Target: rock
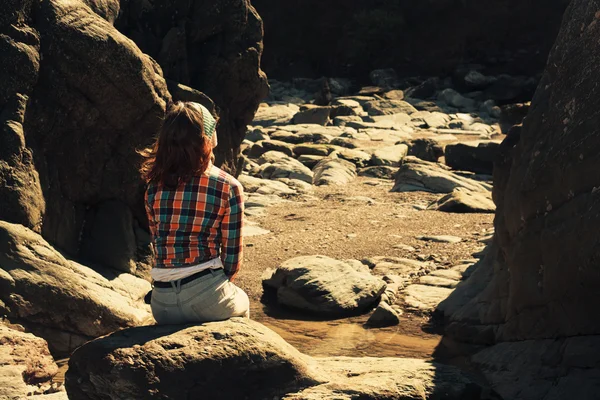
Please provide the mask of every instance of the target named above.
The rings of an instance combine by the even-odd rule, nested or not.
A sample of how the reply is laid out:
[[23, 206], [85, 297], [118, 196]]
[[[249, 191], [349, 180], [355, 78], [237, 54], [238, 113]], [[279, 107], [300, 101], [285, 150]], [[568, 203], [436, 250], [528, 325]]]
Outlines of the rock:
[[313, 184], [317, 186], [328, 185], [344, 185], [350, 182], [356, 178], [356, 166], [350, 162], [342, 159], [332, 158], [325, 158], [317, 163], [313, 170], [314, 175], [313, 178]]
[[429, 272], [431, 273], [427, 276], [434, 277], [438, 277], [456, 281], [460, 281], [462, 279], [463, 275], [459, 269], [454, 269], [454, 267], [450, 269], [440, 269]]
[[455, 288], [459, 282], [457, 280], [445, 278], [446, 277], [432, 276], [423, 276], [419, 278], [419, 283], [425, 285], [446, 288]]
[[397, 325], [400, 323], [399, 314], [387, 303], [383, 302], [378, 305], [373, 313], [369, 318], [367, 322], [367, 326], [378, 327], [384, 327]]
[[410, 259], [398, 257], [381, 256], [370, 258], [362, 261], [371, 265], [373, 274], [380, 276], [393, 275], [405, 279], [423, 275], [431, 271], [434, 267], [432, 263], [418, 261]]
[[[250, 392], [254, 398], [271, 398], [279, 394], [297, 390], [323, 382], [321, 375], [312, 365], [310, 358], [301, 354], [275, 333], [258, 323], [247, 319], [235, 318], [224, 322], [216, 322], [193, 326], [155, 326], [122, 331], [89, 343], [75, 352], [71, 358], [66, 378], [66, 387], [70, 400], [102, 398], [112, 399], [133, 398], [153, 398], [153, 393], [172, 398], [188, 397], [193, 398], [245, 398]], [[244, 379], [231, 386], [226, 370]]]
[[[138, 247], [134, 230], [133, 216], [129, 207], [120, 201], [110, 200], [91, 208], [87, 211], [86, 220], [90, 222], [84, 228], [80, 252], [82, 259], [92, 263], [97, 263], [116, 270], [128, 273], [135, 274], [137, 268], [135, 264], [137, 248]], [[150, 246], [151, 238], [147, 237], [146, 246]]]
[[[66, 379], [67, 391], [71, 400], [103, 398], [113, 400], [125, 398], [154, 398], [154, 392], [173, 398], [269, 398], [304, 400], [346, 399], [358, 396], [366, 400], [380, 399], [392, 393], [399, 398], [418, 399], [443, 397], [450, 400], [495, 398], [486, 396], [483, 388], [471, 380], [456, 367], [421, 360], [401, 358], [341, 357], [314, 358], [301, 354], [275, 333], [258, 323], [245, 319], [235, 318], [231, 320], [194, 326], [159, 326], [129, 329], [92, 342], [81, 348], [72, 356]], [[230, 373], [240, 377], [234, 386], [229, 383]]]
[[462, 177], [447, 170], [438, 164], [428, 162], [419, 160], [413, 157], [407, 156], [395, 176], [395, 184], [391, 191], [393, 192], [416, 191], [424, 191], [436, 193], [451, 193], [455, 189], [460, 187], [473, 192], [486, 192], [491, 188], [484, 184], [471, 179]]
[[316, 135], [323, 135], [331, 139], [331, 138], [338, 137], [345, 133], [352, 132], [356, 131], [348, 127], [328, 126], [322, 126], [311, 124], [299, 124], [297, 125], [290, 125], [282, 126], [278, 127], [279, 130], [294, 133], [299, 136], [307, 134]]
[[330, 143], [331, 137], [327, 135], [320, 133], [312, 133], [306, 132], [296, 133], [292, 133], [285, 131], [276, 131], [271, 134], [271, 139], [293, 144], [308, 143], [319, 144]]
[[387, 115], [403, 113], [404, 114], [411, 114], [417, 111], [413, 106], [408, 103], [404, 101], [398, 100], [371, 100], [363, 104], [364, 109], [368, 112], [368, 114], [373, 116], [382, 115]]
[[402, 294], [406, 306], [412, 309], [423, 312], [432, 312], [436, 308], [438, 304], [449, 296], [453, 289], [417, 284], [406, 286]]
[[475, 90], [479, 90], [484, 89], [495, 82], [497, 80], [493, 77], [489, 77], [484, 75], [478, 71], [472, 70], [465, 75], [464, 80], [467, 86]]
[[336, 138], [334, 138], [331, 142], [331, 144], [337, 146], [349, 149], [354, 149], [358, 147], [354, 140], [346, 138], [340, 137]]
[[392, 180], [397, 172], [397, 168], [392, 167], [388, 166], [373, 166], [371, 167], [363, 168], [358, 171], [358, 176], [364, 176], [382, 179], [388, 179]]
[[398, 167], [408, 152], [408, 145], [403, 144], [387, 147], [377, 150], [373, 153], [372, 162], [375, 165], [381, 165], [385, 166]]
[[281, 182], [275, 181], [268, 179], [263, 179], [254, 177], [247, 175], [243, 174], [238, 177], [238, 181], [243, 185], [244, 191], [246, 193], [257, 193], [266, 195], [270, 194], [285, 195], [291, 194], [295, 194], [295, 190], [291, 189], [285, 184]]
[[395, 70], [391, 68], [381, 69], [374, 70], [370, 72], [369, 77], [372, 83], [376, 86], [384, 88], [395, 88], [399, 85], [399, 81], [398, 76]]
[[340, 149], [331, 154], [331, 155], [350, 162], [360, 168], [365, 167], [371, 162], [372, 155], [366, 152], [360, 150], [348, 149]]
[[445, 149], [445, 156], [446, 164], [454, 169], [474, 172], [484, 174], [492, 174], [494, 160], [498, 152], [500, 143], [495, 142], [476, 142], [472, 143], [460, 143], [447, 145]]
[[413, 132], [413, 129], [405, 126], [401, 127], [397, 127], [396, 129], [366, 129], [362, 132], [366, 133], [371, 141], [375, 141], [391, 143], [398, 143], [396, 142], [412, 139], [411, 133]]
[[[111, 25], [117, 16], [111, 11], [96, 13], [83, 2], [52, 1], [33, 5], [20, 2], [3, 3], [3, 16], [0, 21], [1, 43], [4, 67], [0, 73], [0, 124], [3, 128], [0, 145], [0, 220], [20, 224], [41, 233], [45, 239], [72, 257], [78, 258], [84, 225], [93, 231], [92, 221], [86, 221], [86, 209], [110, 200], [120, 201], [130, 208], [134, 217], [143, 225], [146, 218], [143, 206], [143, 185], [138, 172], [139, 158], [135, 150], [147, 145], [160, 128], [167, 101], [172, 99], [158, 64]], [[136, 262], [144, 262], [146, 248], [136, 255]]]
[[521, 124], [527, 115], [529, 111], [530, 107], [530, 103], [518, 103], [516, 104], [509, 104], [501, 106], [500, 122], [499, 120], [502, 133], [508, 133], [513, 126]]
[[252, 122], [252, 124], [264, 127], [283, 125], [291, 124], [294, 116], [299, 112], [299, 107], [293, 104], [275, 104], [270, 106], [266, 104], [261, 104], [256, 113]]
[[333, 124], [336, 126], [344, 127], [350, 123], [357, 123], [361, 124], [363, 121], [361, 117], [357, 116], [339, 116], [334, 118]]
[[[236, 176], [241, 172], [236, 167], [240, 144], [246, 132], [246, 126], [250, 124], [261, 101], [268, 96], [267, 76], [259, 69], [263, 46], [263, 21], [252, 5], [244, 0], [227, 0], [227, 4], [214, 0], [203, 7], [180, 7], [174, 4], [149, 4], [143, 0], [130, 0], [125, 4], [106, 6], [106, 8], [117, 11], [118, 18], [114, 22], [121, 32], [133, 40], [146, 53], [159, 63], [165, 76], [172, 80], [202, 91], [212, 99], [220, 110], [220, 120], [217, 129], [219, 133], [219, 146], [215, 149], [217, 166], [224, 163], [225, 167]], [[207, 43], [221, 43], [218, 47]]]
[[315, 124], [325, 126], [330, 122], [330, 116], [332, 111], [332, 107], [326, 107], [315, 106], [302, 109], [297, 113], [293, 117], [292, 123], [297, 124]]
[[402, 90], [396, 89], [395, 90], [391, 90], [384, 93], [383, 97], [390, 100], [404, 100], [404, 93]]
[[409, 125], [412, 119], [411, 115], [403, 112], [402, 113], [398, 113], [382, 115], [376, 115], [363, 118], [365, 122], [371, 122], [371, 125], [365, 125], [363, 124], [365, 128], [371, 128], [371, 127], [383, 129], [395, 129], [402, 126]]
[[339, 317], [359, 314], [364, 312], [375, 304], [385, 289], [386, 285], [382, 280], [374, 277], [367, 273], [358, 271], [348, 263], [323, 256], [301, 256], [286, 261], [268, 276], [263, 279], [263, 287], [267, 290], [271, 289], [277, 291], [277, 300], [280, 304], [316, 315], [331, 317]]
[[461, 110], [467, 111], [475, 109], [476, 103], [474, 100], [465, 97], [460, 94], [452, 89], [444, 89], [438, 96], [438, 100], [445, 102], [449, 106], [455, 107]]
[[23, 399], [39, 391], [41, 387], [50, 386], [53, 378], [58, 372], [58, 368], [51, 355], [46, 341], [29, 333], [25, 333], [0, 323], [0, 399]]
[[268, 179], [288, 178], [291, 179], [298, 179], [312, 184], [313, 175], [312, 171], [297, 160], [279, 152], [273, 151], [269, 151], [261, 156], [258, 163], [261, 164], [259, 175], [263, 178]]
[[[0, 221], [0, 303], [3, 303], [9, 320], [22, 324], [35, 334], [37, 332], [48, 340], [51, 350], [64, 355], [74, 348], [66, 348], [59, 333], [74, 337], [72, 343], [78, 345], [77, 338], [94, 338], [121, 328], [139, 325], [152, 321], [148, 304], [144, 304], [144, 297], [151, 288], [148, 282], [125, 273], [115, 273], [108, 269], [97, 268], [97, 272], [89, 268], [66, 259], [36, 233], [22, 226]], [[54, 330], [54, 334], [48, 335], [42, 334]]]
[[410, 115], [412, 124], [418, 127], [425, 128], [438, 128], [445, 127], [448, 122], [450, 121], [450, 117], [446, 114], [440, 112], [418, 111]]
[[[269, 140], [267, 141], [259, 142], [256, 144], [261, 144], [264, 152], [271, 151], [275, 151], [280, 152], [288, 156], [293, 157], [294, 154], [293, 149], [295, 147], [288, 143], [276, 140]], [[262, 154], [255, 156], [251, 148], [250, 155], [255, 157], [253, 158], [259, 158]]]
[[293, 153], [297, 156], [305, 155], [326, 156], [336, 149], [332, 146], [317, 144], [301, 144], [293, 147]]
[[257, 142], [265, 140], [270, 140], [270, 138], [268, 134], [264, 132], [261, 128], [255, 128], [250, 130], [249, 130], [245, 137], [245, 139], [246, 139], [252, 142]]
[[417, 239], [425, 241], [429, 241], [439, 243], [458, 243], [463, 241], [463, 239], [459, 237], [455, 236], [447, 235], [439, 235], [435, 236], [418, 236]]
[[434, 139], [426, 138], [421, 138], [408, 141], [404, 143], [408, 146], [408, 155], [413, 156], [425, 161], [435, 162], [444, 155], [444, 150], [440, 143]]
[[459, 188], [457, 188], [451, 193], [444, 196], [438, 200], [431, 203], [431, 204], [426, 208], [445, 212], [460, 213], [495, 213], [496, 207], [491, 197], [491, 193], [481, 192], [473, 192]]
[[319, 162], [325, 158], [326, 158], [326, 156], [318, 155], [302, 155], [298, 157], [298, 161], [299, 161], [304, 165], [312, 170]]

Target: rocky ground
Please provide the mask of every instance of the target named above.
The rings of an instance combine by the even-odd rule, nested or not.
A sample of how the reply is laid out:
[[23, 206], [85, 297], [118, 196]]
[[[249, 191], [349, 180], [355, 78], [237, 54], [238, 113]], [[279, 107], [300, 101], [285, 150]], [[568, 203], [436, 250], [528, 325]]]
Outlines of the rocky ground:
[[[358, 94], [348, 95], [350, 83], [343, 80], [273, 82], [271, 98], [261, 106], [244, 142], [245, 170], [240, 179], [247, 193], [247, 223], [244, 268], [236, 281], [251, 297], [253, 318], [269, 326], [304, 353], [319, 356], [408, 356], [429, 359], [440, 339], [431, 321], [431, 312], [471, 270], [492, 235], [494, 206], [490, 196], [492, 163], [508, 125], [519, 123], [526, 105], [496, 106], [493, 101], [481, 99], [478, 92], [464, 94], [429, 80], [405, 90], [381, 88], [394, 79], [392, 71], [374, 71], [371, 76], [377, 86], [359, 89]], [[315, 268], [302, 264], [305, 257], [320, 255], [337, 260], [353, 260], [369, 274], [387, 281], [386, 304], [373, 301], [366, 310], [346, 313], [345, 309], [322, 316], [323, 302], [315, 306], [293, 297], [283, 295], [279, 284], [269, 285], [270, 275], [283, 265], [294, 264], [293, 268]], [[465, 79], [483, 87], [494, 79], [470, 70]], [[310, 279], [321, 279], [324, 272], [317, 272]], [[325, 283], [319, 289], [336, 291]], [[327, 105], [314, 105], [324, 99]]]

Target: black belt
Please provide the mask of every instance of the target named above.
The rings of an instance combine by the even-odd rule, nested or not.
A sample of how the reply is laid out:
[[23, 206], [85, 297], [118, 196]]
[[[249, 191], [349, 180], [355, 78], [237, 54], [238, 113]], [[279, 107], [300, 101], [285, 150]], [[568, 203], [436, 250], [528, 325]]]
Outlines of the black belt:
[[[190, 282], [203, 276], [210, 274], [213, 270], [210, 268], [204, 270], [189, 276], [180, 280], [182, 285]], [[172, 287], [171, 282], [167, 282], [155, 281], [154, 283], [154, 287], [163, 288], [170, 288]], [[177, 281], [172, 281], [175, 282]]]

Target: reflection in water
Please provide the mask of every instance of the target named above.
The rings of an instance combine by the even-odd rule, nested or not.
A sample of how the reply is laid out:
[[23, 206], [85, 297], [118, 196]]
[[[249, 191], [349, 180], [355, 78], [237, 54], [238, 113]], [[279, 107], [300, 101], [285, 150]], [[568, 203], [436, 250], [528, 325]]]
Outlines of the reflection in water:
[[431, 359], [433, 351], [440, 341], [440, 337], [422, 332], [413, 322], [412, 326], [416, 329], [411, 329], [404, 325], [411, 323], [403, 318], [399, 326], [387, 328], [367, 329], [363, 327], [368, 317], [364, 316], [328, 321], [314, 321], [300, 320], [297, 315], [279, 310], [273, 311], [260, 304], [255, 304], [251, 311], [251, 318], [262, 323], [276, 332], [300, 351], [311, 356], [341, 356], [402, 357], [408, 357], [426, 359]]

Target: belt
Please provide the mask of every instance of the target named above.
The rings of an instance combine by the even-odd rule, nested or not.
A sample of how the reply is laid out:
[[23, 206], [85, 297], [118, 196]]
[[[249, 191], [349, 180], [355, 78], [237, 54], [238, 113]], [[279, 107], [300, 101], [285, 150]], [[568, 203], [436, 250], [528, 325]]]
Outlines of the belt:
[[[213, 270], [209, 268], [189, 276], [180, 280], [181, 281], [181, 285], [191, 282], [194, 280], [206, 275], [211, 274]], [[154, 287], [163, 288], [170, 288], [172, 287], [171, 282], [167, 282], [155, 281], [154, 283]], [[177, 281], [172, 281], [175, 282]]]

